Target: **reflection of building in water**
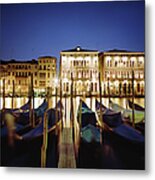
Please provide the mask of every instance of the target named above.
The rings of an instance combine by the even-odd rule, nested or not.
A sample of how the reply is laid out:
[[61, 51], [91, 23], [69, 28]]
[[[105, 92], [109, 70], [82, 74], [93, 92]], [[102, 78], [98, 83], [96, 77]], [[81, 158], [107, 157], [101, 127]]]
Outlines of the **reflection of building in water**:
[[98, 51], [94, 50], [89, 50], [83, 49], [79, 46], [74, 49], [67, 50], [65, 51], [61, 51], [60, 56], [60, 75], [62, 79], [62, 84], [63, 92], [66, 93], [70, 93], [71, 78], [71, 74], [72, 74], [73, 84], [73, 92], [79, 95], [83, 94], [83, 92], [89, 93], [96, 94], [99, 92], [98, 81], [99, 67], [98, 66]]
[[110, 92], [111, 95], [131, 95], [132, 93], [132, 79], [134, 76], [134, 89], [135, 95], [144, 95], [144, 53], [142, 52], [131, 52], [125, 51], [111, 50], [113, 51], [103, 52], [105, 53], [100, 53], [99, 58], [100, 69], [102, 80], [103, 94], [107, 94]]
[[43, 57], [38, 57], [38, 61], [34, 60], [30, 61], [18, 61], [14, 60], [8, 61], [1, 61], [0, 64], [0, 71], [1, 85], [3, 85], [2, 81], [5, 77], [5, 93], [8, 94], [12, 94], [13, 88], [13, 82], [14, 80], [15, 88], [15, 94], [18, 95], [25, 95], [27, 96], [29, 90], [30, 84], [30, 76], [33, 75], [33, 85], [35, 92], [36, 93], [45, 92], [46, 88], [50, 86], [52, 86], [51, 82], [54, 77], [55, 79], [56, 73], [56, 58], [54, 57], [47, 56]]

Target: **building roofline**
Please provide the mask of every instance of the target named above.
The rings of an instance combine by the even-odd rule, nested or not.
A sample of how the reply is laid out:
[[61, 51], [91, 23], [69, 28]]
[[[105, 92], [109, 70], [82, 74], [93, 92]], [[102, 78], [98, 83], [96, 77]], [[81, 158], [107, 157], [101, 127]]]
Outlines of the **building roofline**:
[[18, 63], [23, 64], [25, 63], [30, 64], [37, 64], [38, 62], [38, 61], [34, 59], [26, 61], [16, 60], [13, 59], [9, 60], [0, 60], [0, 64], [20, 64]]
[[105, 51], [101, 52], [103, 53], [143, 53], [145, 52], [139, 51], [131, 51], [123, 49], [114, 49]]
[[78, 46], [72, 49], [64, 50], [61, 51], [61, 53], [67, 52], [65, 53], [70, 52], [98, 52], [98, 50], [96, 50], [84, 49], [79, 46]]
[[39, 56], [38, 59], [47, 58], [51, 58], [58, 59], [54, 56]]

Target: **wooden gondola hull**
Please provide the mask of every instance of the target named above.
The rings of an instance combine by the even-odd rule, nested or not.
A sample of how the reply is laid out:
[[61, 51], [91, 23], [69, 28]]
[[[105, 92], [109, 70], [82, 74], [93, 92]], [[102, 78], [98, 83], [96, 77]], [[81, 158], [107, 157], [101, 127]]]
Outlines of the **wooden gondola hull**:
[[113, 144], [117, 144], [122, 147], [127, 147], [135, 151], [139, 152], [144, 153], [144, 146], [145, 142], [144, 137], [140, 132], [136, 130], [132, 127], [120, 121], [121, 119], [121, 113], [117, 113], [117, 114], [113, 116], [112, 114], [108, 115], [104, 114], [103, 116], [104, 130], [109, 133], [112, 138], [110, 139], [115, 143]]
[[[98, 127], [97, 126], [97, 121], [95, 113], [82, 101], [81, 102], [81, 112], [80, 110], [79, 108], [79, 111], [77, 111], [82, 113], [80, 117], [79, 112], [77, 116], [77, 118], [79, 121], [80, 127], [81, 128], [80, 130], [81, 138], [81, 142], [90, 143], [95, 143], [93, 142], [100, 143], [100, 131]], [[80, 121], [79, 119], [81, 117]], [[79, 107], [80, 108], [80, 104]]]

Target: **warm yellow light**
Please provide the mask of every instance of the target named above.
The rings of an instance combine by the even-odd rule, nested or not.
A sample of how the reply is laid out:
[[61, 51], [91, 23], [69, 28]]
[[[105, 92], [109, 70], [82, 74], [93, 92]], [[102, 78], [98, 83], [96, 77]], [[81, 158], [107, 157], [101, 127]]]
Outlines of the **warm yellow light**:
[[3, 80], [1, 78], [0, 83], [1, 88], [3, 84]]
[[114, 57], [115, 62], [116, 61], [119, 61], [120, 57], [118, 56]]
[[119, 81], [115, 81], [114, 83], [117, 88], [119, 84]]
[[131, 61], [136, 61], [136, 57], [131, 57]]
[[58, 86], [58, 78], [55, 78], [54, 81], [55, 85]]
[[111, 60], [111, 56], [107, 56], [106, 59], [106, 61], [110, 61]]
[[68, 82], [68, 80], [69, 79], [65, 78], [64, 77], [63, 82]]
[[128, 81], [126, 80], [124, 80], [124, 83], [128, 84]]
[[144, 62], [144, 57], [142, 56], [138, 58], [140, 62]]
[[123, 56], [122, 59], [123, 61], [127, 61], [129, 59], [125, 56]]

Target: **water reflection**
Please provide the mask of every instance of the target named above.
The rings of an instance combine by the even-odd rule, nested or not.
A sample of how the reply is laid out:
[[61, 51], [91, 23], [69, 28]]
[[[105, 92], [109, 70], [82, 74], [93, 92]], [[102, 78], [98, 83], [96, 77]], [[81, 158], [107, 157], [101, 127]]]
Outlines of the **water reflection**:
[[[64, 127], [69, 127], [71, 126], [71, 122], [70, 118], [71, 114], [71, 98], [69, 97], [64, 97], [62, 98], [63, 112], [63, 123]], [[16, 97], [18, 98], [14, 98], [14, 101], [13, 108], [18, 108], [25, 104], [28, 100], [28, 98], [24, 97]], [[73, 107], [72, 107], [75, 119], [75, 126], [77, 122], [76, 118], [79, 105], [81, 97], [74, 97], [73, 100]], [[127, 103], [127, 99], [125, 98], [111, 98], [111, 99], [113, 102], [118, 104], [125, 108], [129, 108]], [[93, 98], [83, 98], [84, 102], [85, 101], [89, 108], [91, 108], [95, 113], [95, 105], [96, 97], [91, 97]], [[44, 98], [36, 97], [35, 99], [34, 97], [35, 104], [34, 102], [35, 107], [33, 108], [38, 108], [38, 106], [40, 106], [44, 100]], [[5, 97], [5, 108], [11, 108], [12, 104], [12, 100], [11, 97], [7, 97], [6, 99]], [[49, 108], [55, 108], [56, 104], [56, 99], [55, 97], [51, 97], [49, 100]], [[143, 107], [144, 107], [144, 98], [135, 98], [135, 102]], [[105, 106], [109, 107], [109, 98], [102, 98], [102, 102]], [[0, 109], [2, 109], [3, 105], [3, 98], [0, 98]], [[57, 101], [61, 100], [59, 99], [61, 98], [57, 98]], [[98, 99], [99, 101], [99, 98]]]
[[[28, 98], [26, 97], [17, 97], [13, 99], [15, 100], [14, 101], [13, 108], [18, 108], [25, 104], [28, 100]], [[112, 101], [120, 105], [125, 108], [127, 107], [127, 99], [125, 98], [111, 98]], [[95, 111], [95, 97], [91, 97], [93, 98], [84, 98], [87, 105], [94, 111]], [[71, 108], [70, 105], [71, 100], [70, 97], [66, 97], [68, 98], [62, 98], [62, 102], [63, 106], [67, 108], [67, 111]], [[10, 97], [6, 97], [5, 100], [5, 108], [11, 108], [12, 104], [12, 98]], [[73, 103], [75, 111], [76, 113], [79, 105], [80, 97], [75, 97], [77, 98], [73, 98]], [[35, 100], [35, 108], [36, 108], [43, 102], [44, 98], [36, 97]], [[135, 97], [134, 102], [144, 107], [144, 98], [136, 98]], [[54, 108], [55, 106], [55, 97], [51, 97], [49, 101], [49, 108]], [[104, 105], [108, 107], [109, 105], [109, 99], [107, 98], [102, 98], [102, 102]], [[3, 98], [0, 98], [0, 109], [2, 109], [3, 103]], [[70, 118], [70, 117], [67, 112], [66, 116], [67, 116], [66, 119]], [[59, 101], [59, 97], [57, 100]]]

